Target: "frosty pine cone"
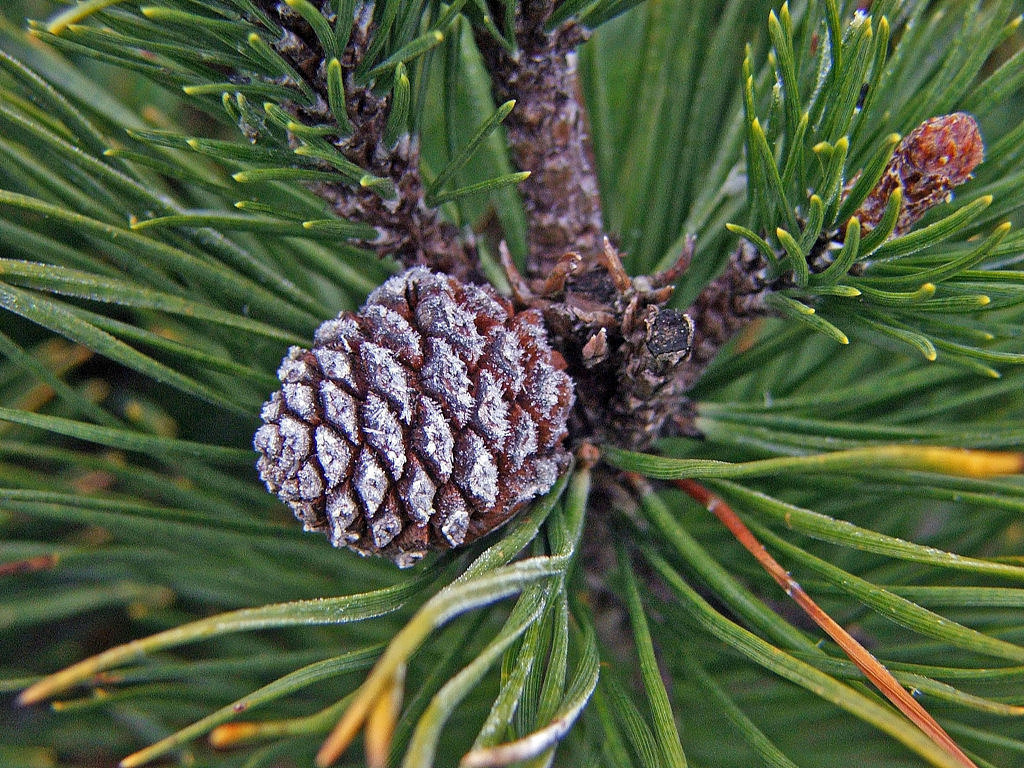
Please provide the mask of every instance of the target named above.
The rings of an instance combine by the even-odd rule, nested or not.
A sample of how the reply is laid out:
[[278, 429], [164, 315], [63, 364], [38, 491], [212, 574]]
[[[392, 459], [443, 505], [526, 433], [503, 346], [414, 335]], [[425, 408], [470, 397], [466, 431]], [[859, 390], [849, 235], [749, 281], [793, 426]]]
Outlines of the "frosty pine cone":
[[283, 385], [262, 408], [263, 424], [254, 437], [260, 475], [267, 487], [289, 505], [308, 530], [322, 530], [335, 545], [390, 557], [401, 566], [409, 566], [428, 550], [450, 548], [475, 539], [505, 522], [527, 501], [551, 488], [570, 458], [562, 444], [573, 399], [572, 385], [560, 356], [549, 347], [540, 314], [534, 310], [514, 314], [510, 303], [489, 288], [466, 284], [420, 267], [391, 278], [373, 292], [359, 313], [346, 312], [318, 327], [312, 350], [292, 347], [277, 373]]

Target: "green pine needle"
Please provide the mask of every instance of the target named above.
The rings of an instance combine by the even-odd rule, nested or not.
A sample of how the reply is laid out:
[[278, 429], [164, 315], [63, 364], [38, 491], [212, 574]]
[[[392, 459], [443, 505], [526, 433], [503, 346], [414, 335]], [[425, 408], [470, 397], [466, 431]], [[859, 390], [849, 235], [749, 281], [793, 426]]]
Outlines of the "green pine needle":
[[[687, 233], [699, 242], [673, 301], [687, 307], [746, 238], [767, 261], [766, 317], [723, 350], [688, 396], [701, 439], [667, 438], [641, 455], [608, 444], [596, 468], [576, 467], [493, 536], [400, 573], [389, 564], [335, 550], [306, 533], [258, 482], [250, 441], [282, 356], [325, 319], [356, 306], [398, 266], [361, 248], [380, 233], [312, 193], [322, 185], [393, 207], [404, 192], [347, 151], [363, 118], [353, 92], [380, 99], [381, 148], [414, 147], [431, 205], [488, 251], [503, 238], [516, 256], [528, 251], [519, 181], [499, 127], [515, 104], [495, 104], [479, 44], [527, 57], [516, 41], [517, 2], [378, 0], [368, 21], [355, 0], [288, 0], [285, 11], [257, 0], [11, 1], [0, 10], [0, 236], [0, 690], [59, 701], [11, 720], [0, 748], [0, 765], [181, 764], [309, 765], [326, 733], [404, 675], [404, 698], [388, 765], [653, 766], [954, 765], [948, 755], [865, 688], [857, 667], [785, 605], [785, 595], [713, 517], [657, 478], [698, 480], [724, 499], [831, 617], [870, 641], [871, 651], [984, 767], [1019, 764], [1024, 648], [1019, 447], [1024, 444], [1023, 237], [1017, 230], [1024, 205], [1021, 20], [1018, 0], [972, 3], [877, 0], [862, 14], [839, 2], [561, 0], [546, 26], [573, 21], [592, 33], [576, 57], [598, 176], [603, 220], [637, 275], [673, 264]], [[902, 139], [926, 118], [962, 109], [977, 117], [986, 155], [966, 184], [894, 238], [908, 195], [896, 189], [873, 228], [860, 212]], [[293, 68], [279, 53], [285, 26], [299, 26], [324, 60]], [[353, 40], [369, 49], [356, 70], [346, 69]], [[794, 712], [814, 728], [792, 728]]]

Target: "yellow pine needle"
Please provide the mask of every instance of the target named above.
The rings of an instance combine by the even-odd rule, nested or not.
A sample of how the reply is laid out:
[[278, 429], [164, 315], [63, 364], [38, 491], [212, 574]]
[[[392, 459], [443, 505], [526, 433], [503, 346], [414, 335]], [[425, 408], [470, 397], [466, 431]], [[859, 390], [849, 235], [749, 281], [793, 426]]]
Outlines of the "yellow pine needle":
[[903, 449], [910, 454], [917, 454], [922, 464], [948, 474], [970, 477], [986, 477], [1021, 473], [1024, 469], [1024, 453], [1015, 452], [988, 451], [942, 447], [916, 447], [908, 446]]
[[102, 661], [98, 663], [95, 656], [71, 666], [62, 671], [46, 677], [24, 690], [16, 700], [19, 705], [26, 706], [38, 703], [57, 693], [62, 692], [79, 682], [88, 679], [92, 674], [97, 673], [103, 669]]
[[[319, 734], [337, 720], [338, 714], [348, 706], [351, 694], [315, 713], [294, 718], [258, 721], [225, 723], [213, 729], [207, 736], [208, 743], [216, 749], [229, 749], [259, 741], [265, 741], [297, 736]], [[166, 753], [168, 744], [166, 739], [127, 757], [119, 764], [119, 768], [137, 768]], [[176, 742], [172, 745], [176, 747], [181, 745]]]
[[351, 743], [377, 707], [381, 698], [390, 698], [394, 684], [393, 676], [379, 677], [371, 673], [356, 694], [354, 699], [348, 707], [317, 753], [315, 763], [320, 768], [324, 768], [337, 760]]
[[671, 459], [631, 453], [612, 448], [607, 449], [606, 456], [613, 465], [628, 471], [639, 471], [650, 477], [659, 477], [663, 479], [763, 477], [791, 473], [805, 473], [835, 471], [863, 471], [880, 468], [889, 468], [933, 472], [953, 476], [980, 478], [1020, 474], [1024, 471], [1024, 453], [1016, 451], [992, 451], [938, 446], [890, 444], [795, 456], [782, 456], [737, 463], [696, 459]]
[[96, 688], [87, 696], [81, 698], [64, 700], [56, 700], [51, 703], [52, 711], [59, 712], [71, 710], [91, 705], [98, 701], [102, 701], [109, 698], [110, 694], [104, 689], [100, 688]]
[[[211, 746], [217, 749], [228, 749], [253, 739], [259, 735], [262, 724], [254, 722], [236, 722], [220, 725], [209, 733], [208, 740]], [[132, 761], [133, 756], [129, 756], [120, 762], [120, 768], [133, 768], [137, 763]]]
[[376, 700], [367, 718], [365, 729], [365, 746], [366, 760], [368, 768], [385, 768], [403, 698], [405, 665], [401, 665], [392, 679], [391, 684]]
[[69, 26], [84, 19], [93, 14], [109, 6], [122, 2], [122, 0], [92, 0], [78, 4], [65, 11], [50, 21], [45, 30], [50, 33], [58, 36]]

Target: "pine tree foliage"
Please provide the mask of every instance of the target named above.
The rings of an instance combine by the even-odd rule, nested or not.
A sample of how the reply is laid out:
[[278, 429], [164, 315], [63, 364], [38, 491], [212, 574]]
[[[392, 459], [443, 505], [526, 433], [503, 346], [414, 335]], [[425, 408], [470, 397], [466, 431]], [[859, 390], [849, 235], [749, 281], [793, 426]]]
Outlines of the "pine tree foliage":
[[[531, 248], [529, 210], [503, 132], [517, 105], [492, 97], [491, 61], [516, 54], [516, 18], [529, 3], [502, 1], [201, 0], [23, 0], [0, 9], [0, 728], [0, 764], [13, 766], [184, 765], [220, 767], [306, 765], [343, 730], [360, 734], [370, 765], [845, 766], [965, 766], [893, 708], [838, 646], [812, 625], [715, 517], [672, 483], [696, 480], [728, 504], [777, 560], [924, 705], [978, 766], [1017, 766], [1024, 757], [1024, 493], [1017, 450], [1024, 441], [1024, 243], [1017, 228], [1024, 208], [1024, 49], [1019, 2], [834, 2], [567, 0], [555, 4], [547, 26], [580, 35], [578, 61], [604, 220], [633, 276], [669, 268], [694, 234], [693, 262], [679, 280], [673, 306], [698, 307], [719, 274], [752, 264], [749, 312], [687, 393], [693, 435], [663, 438], [645, 453], [606, 443], [498, 533], [402, 572], [308, 536], [258, 483], [250, 441], [282, 355], [341, 309], [352, 309], [400, 266], [453, 242], [452, 270], [472, 261], [501, 289], [500, 241], [521, 265]], [[894, 236], [904, 200], [893, 194], [872, 228], [856, 219], [903, 139], [927, 119], [963, 111], [979, 122], [985, 159], [952, 195]], [[363, 765], [362, 748], [348, 747], [339, 764]]]

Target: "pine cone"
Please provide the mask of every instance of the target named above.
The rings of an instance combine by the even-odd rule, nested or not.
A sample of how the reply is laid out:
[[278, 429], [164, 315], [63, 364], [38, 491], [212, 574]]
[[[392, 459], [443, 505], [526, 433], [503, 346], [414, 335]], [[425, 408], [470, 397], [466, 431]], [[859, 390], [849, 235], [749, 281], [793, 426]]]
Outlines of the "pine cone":
[[466, 284], [419, 267], [392, 278], [375, 290], [359, 313], [346, 312], [318, 327], [312, 351], [293, 346], [277, 372], [283, 387], [264, 405], [253, 445], [261, 455], [256, 466], [268, 488], [289, 505], [308, 530], [322, 530], [335, 545], [390, 557], [402, 568], [411, 565], [428, 550], [450, 548], [473, 540], [507, 521], [526, 501], [550, 489], [570, 459], [562, 444], [574, 396], [562, 357], [550, 349], [539, 311], [512, 312], [511, 303], [489, 288]]

